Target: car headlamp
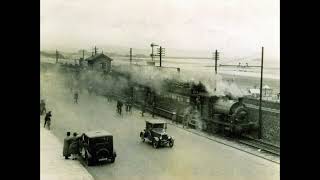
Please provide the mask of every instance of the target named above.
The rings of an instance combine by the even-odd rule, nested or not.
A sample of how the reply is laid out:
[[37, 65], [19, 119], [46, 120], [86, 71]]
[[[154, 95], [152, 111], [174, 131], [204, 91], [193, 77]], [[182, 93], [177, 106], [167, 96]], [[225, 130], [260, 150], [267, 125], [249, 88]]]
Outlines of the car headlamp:
[[161, 140], [162, 138], [162, 134], [159, 139]]

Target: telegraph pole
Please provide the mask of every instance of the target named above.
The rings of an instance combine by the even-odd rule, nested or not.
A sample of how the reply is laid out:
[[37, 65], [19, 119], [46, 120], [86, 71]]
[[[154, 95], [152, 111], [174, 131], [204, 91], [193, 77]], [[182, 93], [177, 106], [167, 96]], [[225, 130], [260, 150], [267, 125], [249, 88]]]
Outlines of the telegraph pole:
[[158, 55], [160, 59], [160, 67], [162, 67], [162, 56], [165, 56], [165, 48], [162, 48], [161, 45], [159, 49], [158, 47]]
[[57, 49], [56, 51], [56, 63], [58, 63], [58, 54], [59, 56]]
[[217, 76], [217, 67], [218, 55], [218, 51], [216, 49], [215, 54], [215, 73]]
[[217, 78], [217, 65], [218, 67], [217, 62], [219, 58], [219, 54], [217, 50], [215, 52], [215, 57], [214, 55], [215, 61], [215, 86], [214, 91], [216, 91], [217, 87], [216, 89], [217, 83], [216, 81], [218, 80], [216, 80]]
[[95, 56], [97, 53], [97, 49], [95, 45], [94, 50]]
[[84, 50], [82, 50], [82, 57], [84, 61]]
[[132, 63], [132, 48], [130, 48], [130, 66]]
[[162, 47], [160, 46], [159, 54], [160, 58], [160, 67], [162, 67]]
[[263, 77], [263, 65], [264, 51], [264, 47], [262, 47], [261, 63], [261, 71], [260, 86], [260, 94], [259, 109], [259, 129], [258, 138], [261, 139], [262, 137], [262, 93]]

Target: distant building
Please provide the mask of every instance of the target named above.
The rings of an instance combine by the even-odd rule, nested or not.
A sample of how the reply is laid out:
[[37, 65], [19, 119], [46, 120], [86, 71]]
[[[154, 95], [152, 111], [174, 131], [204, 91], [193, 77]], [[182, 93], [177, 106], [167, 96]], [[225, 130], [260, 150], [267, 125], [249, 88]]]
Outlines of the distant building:
[[260, 89], [249, 89], [249, 94], [254, 97], [257, 98], [259, 97], [260, 93]]
[[271, 97], [272, 95], [273, 90], [267, 85], [266, 85], [264, 86], [263, 86], [262, 90], [263, 96], [267, 97]]
[[86, 62], [89, 69], [93, 69], [99, 71], [103, 71], [110, 72], [111, 68], [111, 61], [114, 61], [109, 57], [107, 56], [102, 53], [99, 53], [97, 54], [85, 59]]
[[[272, 95], [273, 90], [267, 85], [265, 85], [264, 87], [263, 85], [262, 92], [262, 96], [265, 97], [271, 97]], [[249, 94], [254, 97], [257, 98], [260, 96], [260, 89], [258, 88], [252, 88], [254, 89], [249, 89]]]

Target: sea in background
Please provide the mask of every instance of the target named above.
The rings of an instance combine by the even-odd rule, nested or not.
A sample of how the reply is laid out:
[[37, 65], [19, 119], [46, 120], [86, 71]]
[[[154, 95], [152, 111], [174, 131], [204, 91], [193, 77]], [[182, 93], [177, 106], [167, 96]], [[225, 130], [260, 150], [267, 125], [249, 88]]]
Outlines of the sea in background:
[[[243, 91], [247, 91], [253, 88], [260, 88], [260, 78], [261, 74], [260, 61], [258, 58], [258, 60], [246, 61], [242, 62], [240, 67], [238, 61], [226, 61], [222, 63], [223, 61], [218, 62], [218, 74], [222, 76], [222, 80], [231, 81], [238, 85]], [[180, 73], [202, 74], [205, 76], [214, 76], [215, 72], [214, 64], [214, 60], [210, 59], [193, 59], [162, 58], [162, 67], [164, 67], [173, 69], [180, 68]], [[266, 85], [273, 89], [273, 94], [276, 94], [280, 92], [280, 63], [275, 63], [264, 60], [263, 77], [263, 86]], [[115, 57], [113, 63], [116, 64], [129, 64], [129, 57]], [[151, 61], [150, 58], [134, 58], [132, 61], [133, 64], [146, 65], [148, 61]], [[160, 65], [158, 57], [155, 61], [155, 65], [158, 66]], [[235, 65], [233, 66], [219, 66], [219, 64], [226, 65]]]
[[[230, 82], [237, 85], [243, 92], [247, 92], [249, 89], [258, 88], [260, 87], [260, 61], [258, 58], [257, 60], [245, 61], [241, 61], [241, 65], [239, 66], [239, 61], [230, 61], [218, 60], [218, 73], [221, 77], [223, 81]], [[198, 75], [210, 77], [215, 75], [214, 60], [210, 59], [200, 58], [166, 58], [166, 57], [162, 59], [162, 67], [171, 71], [176, 71], [177, 73], [177, 68], [180, 68], [180, 74]], [[263, 86], [266, 85], [272, 88], [273, 94], [276, 94], [280, 92], [280, 65], [275, 63], [269, 62], [266, 59], [264, 63], [263, 74]], [[128, 57], [111, 57], [113, 60], [111, 64], [115, 66], [122, 65], [128, 65], [130, 62]], [[139, 58], [133, 57], [132, 64], [142, 65], [147, 65], [147, 62], [151, 62], [151, 58]], [[50, 62], [54, 63], [55, 59], [53, 58], [41, 57], [41, 61]], [[77, 63], [73, 60], [64, 59], [59, 62], [75, 64], [73, 63]], [[155, 66], [159, 66], [159, 59], [158, 56], [155, 60]], [[225, 65], [234, 65], [232, 66], [219, 66], [220, 64]]]

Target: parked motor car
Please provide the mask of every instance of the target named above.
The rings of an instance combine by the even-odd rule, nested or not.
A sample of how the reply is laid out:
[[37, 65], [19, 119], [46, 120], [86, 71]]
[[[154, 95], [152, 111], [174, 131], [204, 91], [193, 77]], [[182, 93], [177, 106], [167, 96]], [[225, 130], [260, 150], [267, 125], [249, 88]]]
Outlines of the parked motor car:
[[113, 144], [113, 135], [110, 133], [104, 130], [100, 130], [98, 131], [92, 131], [84, 133], [82, 135], [79, 139], [80, 156], [83, 158], [88, 166], [96, 164], [97, 162], [104, 161], [108, 161], [112, 163], [114, 162], [117, 155]]
[[145, 142], [147, 139], [150, 143], [151, 141], [153, 146], [155, 148], [157, 148], [161, 146], [166, 146], [173, 147], [174, 143], [174, 139], [173, 137], [168, 135], [166, 131], [167, 127], [167, 123], [165, 121], [157, 120], [147, 120], [146, 123], [146, 128], [142, 131], [140, 133], [140, 137], [143, 142]]

